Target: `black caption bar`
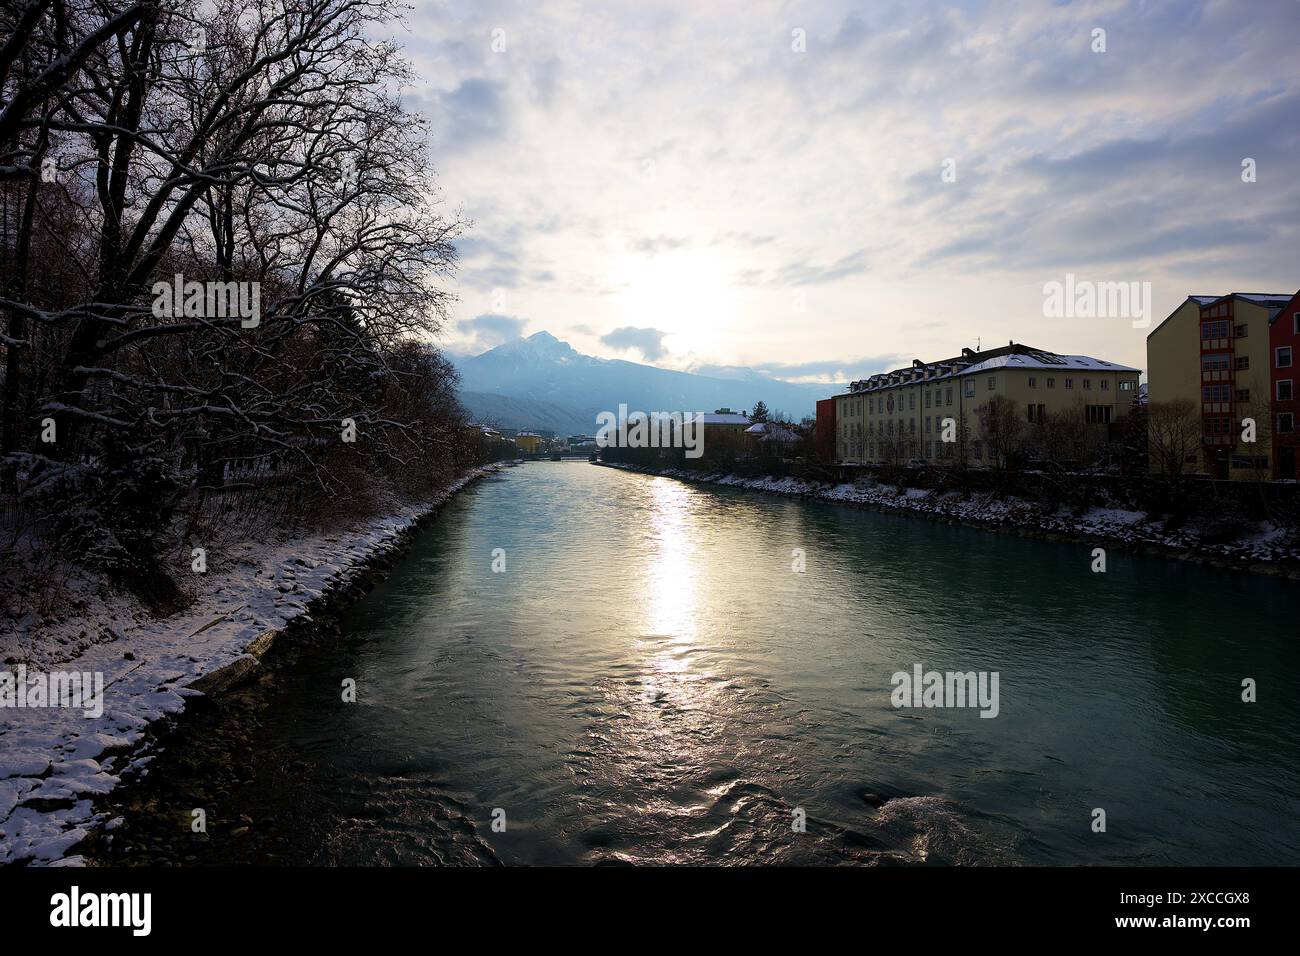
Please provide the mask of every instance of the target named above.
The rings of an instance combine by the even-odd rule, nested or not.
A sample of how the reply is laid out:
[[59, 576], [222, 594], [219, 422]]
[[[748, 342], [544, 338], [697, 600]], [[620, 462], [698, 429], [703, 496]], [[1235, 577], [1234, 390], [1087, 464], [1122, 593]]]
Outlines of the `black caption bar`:
[[94, 935], [127, 946], [197, 941], [209, 944], [280, 936], [335, 944], [350, 938], [369, 940], [395, 933], [435, 932], [439, 937], [474, 924], [498, 933], [570, 938], [582, 935], [672, 933], [675, 922], [712, 925], [729, 937], [767, 937], [782, 924], [806, 930], [820, 926], [899, 939], [964, 928], [988, 940], [1047, 939], [1126, 935], [1184, 940], [1195, 934], [1230, 946], [1252, 930], [1284, 927], [1283, 910], [1300, 869], [894, 868], [787, 869], [783, 868], [539, 869], [130, 869], [12, 868], [0, 872], [7, 930], [69, 942], [89, 942]]

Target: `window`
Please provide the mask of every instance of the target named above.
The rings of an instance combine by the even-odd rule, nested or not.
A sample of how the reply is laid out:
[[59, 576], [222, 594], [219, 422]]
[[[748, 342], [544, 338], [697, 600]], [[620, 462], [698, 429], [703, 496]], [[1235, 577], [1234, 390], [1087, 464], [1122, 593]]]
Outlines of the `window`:
[[1294, 415], [1290, 412], [1280, 412], [1277, 417], [1277, 430], [1279, 434], [1289, 434], [1294, 432]]
[[1237, 370], [1244, 370], [1249, 369], [1249, 356], [1237, 356], [1234, 365]]
[[1064, 389], [1073, 389], [1073, 378], [1065, 378], [1064, 383]]
[[1300, 335], [1300, 311], [1293, 314], [1293, 334]]
[[1046, 381], [1046, 387], [1049, 389], [1053, 389], [1055, 386], [1055, 378], [1049, 377]]
[[975, 384], [973, 379], [968, 379], [965, 384], [965, 391], [964, 393], [966, 397], [973, 397], [975, 393]]
[[1228, 334], [1228, 321], [1214, 321], [1201, 323], [1201, 339], [1207, 339], [1226, 338]]
[[1040, 403], [1036, 404], [1031, 403], [1026, 406], [1027, 410], [1027, 418], [1030, 423], [1036, 423], [1041, 424], [1045, 422], [1045, 405]]
[[1281, 401], [1289, 401], [1293, 399], [1293, 380], [1280, 380], [1276, 382], [1276, 400]]
[[953, 405], [953, 391], [952, 387], [946, 387], [946, 394], [945, 405]]
[[987, 387], [989, 391], [995, 390], [996, 386], [996, 376], [989, 376], [987, 379]]
[[1263, 470], [1268, 468], [1268, 456], [1234, 456], [1230, 457], [1231, 467], [1235, 469], [1258, 469]]
[[1226, 384], [1220, 385], [1202, 386], [1202, 403], [1212, 403], [1229, 402], [1230, 386]]
[[982, 443], [978, 440], [974, 440], [972, 448], [972, 452], [975, 459], [982, 459]]
[[1288, 368], [1292, 366], [1292, 349], [1289, 345], [1275, 348], [1275, 368]]
[[1203, 371], [1210, 370], [1225, 370], [1229, 368], [1229, 363], [1230, 355], [1227, 353], [1207, 353], [1202, 355], [1201, 360], [1201, 366]]
[[1250, 389], [1237, 389], [1235, 392], [1235, 401], [1240, 402], [1250, 402]]
[[931, 416], [926, 416], [925, 421], [925, 429], [926, 433], [930, 433], [932, 430], [932, 420]]
[[1086, 390], [1091, 390], [1092, 386], [1092, 382], [1091, 379], [1085, 378], [1083, 381], [1083, 388]]
[[1132, 381], [1121, 381], [1119, 384], [1119, 391], [1128, 391], [1133, 390], [1136, 383]]
[[916, 407], [916, 396], [915, 391], [909, 392], [909, 410], [914, 410]]
[[868, 403], [868, 407], [869, 413], [874, 414], [875, 409], [874, 408], [874, 399], [869, 399]]
[[1109, 424], [1111, 420], [1111, 407], [1107, 405], [1088, 405], [1086, 408], [1086, 420], [1088, 424]]
[[1243, 338], [1248, 336], [1248, 327], [1246, 323], [1242, 323], [1234, 326], [1234, 336], [1237, 338]]
[[1109, 390], [1109, 379], [1102, 379], [1100, 382], [1100, 386], [1102, 390]]
[[925, 444], [925, 457], [929, 458], [933, 457], [933, 442], [928, 440], [927, 440]]
[[875, 457], [875, 443], [868, 443], [868, 457], [873, 458]]
[[1228, 435], [1231, 429], [1232, 424], [1231, 419], [1227, 417], [1216, 416], [1204, 418], [1204, 434], [1208, 437], [1219, 437]]
[[931, 405], [932, 395], [931, 391], [927, 390], [925, 394], [925, 407], [930, 409]]
[[1036, 377], [1028, 377], [1028, 388], [1037, 388], [1037, 381]]

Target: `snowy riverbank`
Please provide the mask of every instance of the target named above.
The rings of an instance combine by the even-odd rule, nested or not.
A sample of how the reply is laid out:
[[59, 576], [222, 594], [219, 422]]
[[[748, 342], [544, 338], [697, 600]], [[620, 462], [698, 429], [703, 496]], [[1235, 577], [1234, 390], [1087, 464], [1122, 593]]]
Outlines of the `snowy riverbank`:
[[206, 575], [191, 607], [167, 619], [154, 619], [133, 599], [77, 589], [72, 578], [60, 586], [67, 609], [54, 629], [44, 628], [38, 641], [20, 627], [0, 636], [0, 657], [6, 670], [102, 672], [104, 687], [102, 716], [86, 717], [80, 709], [0, 707], [0, 863], [77, 864], [81, 859], [67, 855], [98, 826], [114, 826], [95, 812], [93, 801], [119, 784], [125, 774], [146, 774], [152, 757], [141, 748], [150, 724], [183, 711], [187, 698], [199, 695], [222, 676], [251, 666], [273, 637], [291, 621], [309, 620], [314, 602], [347, 586], [377, 561], [404, 545], [414, 528], [469, 483], [499, 467], [489, 466], [468, 472], [433, 499], [410, 504], [344, 532], [272, 543], [260, 541], [241, 543], [227, 573]]
[[1203, 541], [1194, 521], [1173, 532], [1165, 531], [1160, 517], [1118, 507], [1092, 507], [1078, 515], [1066, 507], [984, 492], [939, 491], [890, 485], [867, 478], [850, 483], [809, 481], [790, 477], [745, 477], [722, 473], [701, 473], [672, 468], [650, 470], [624, 464], [605, 463], [609, 466], [687, 481], [857, 506], [1037, 537], [1076, 540], [1092, 546], [1111, 547], [1254, 572], [1300, 578], [1300, 542], [1295, 534], [1262, 522], [1239, 540], [1213, 544]]

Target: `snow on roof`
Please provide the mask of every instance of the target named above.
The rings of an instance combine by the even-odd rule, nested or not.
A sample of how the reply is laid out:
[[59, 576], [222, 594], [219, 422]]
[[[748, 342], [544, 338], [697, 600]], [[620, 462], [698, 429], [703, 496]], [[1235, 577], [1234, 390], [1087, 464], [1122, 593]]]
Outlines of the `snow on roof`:
[[1007, 346], [983, 353], [965, 349], [960, 357], [925, 363], [916, 360], [913, 365], [874, 375], [864, 380], [852, 383], [849, 392], [834, 397], [855, 397], [865, 393], [902, 386], [933, 383], [999, 368], [1082, 370], [1138, 373], [1139, 369], [1083, 355], [1062, 355], [1012, 342]]
[[799, 436], [793, 429], [779, 424], [764, 422], [759, 422], [746, 429], [744, 433], [761, 436], [758, 441], [794, 442], [798, 440]]
[[1237, 293], [1232, 292], [1219, 295], [1190, 295], [1189, 298], [1197, 301], [1202, 304], [1208, 304], [1228, 298], [1240, 298], [1255, 302], [1280, 302], [1284, 303], [1292, 298], [1293, 293]]
[[702, 417], [704, 425], [743, 425], [748, 426], [752, 421], [746, 416], [734, 413], [727, 414], [711, 413], [703, 413]]
[[1046, 370], [1078, 370], [1128, 372], [1140, 372], [1138, 369], [1082, 355], [1059, 355], [1052, 353], [1029, 353], [998, 356], [970, 366], [957, 374], [962, 375], [969, 375], [1004, 367], [1041, 369]]

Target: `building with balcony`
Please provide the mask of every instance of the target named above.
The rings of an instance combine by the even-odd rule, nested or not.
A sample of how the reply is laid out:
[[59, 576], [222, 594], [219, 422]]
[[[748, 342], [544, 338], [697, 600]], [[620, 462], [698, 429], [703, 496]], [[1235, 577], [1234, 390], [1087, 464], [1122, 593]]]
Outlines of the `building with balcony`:
[[[1200, 429], [1200, 447], [1194, 469], [1222, 479], [1256, 479], [1276, 473], [1274, 402], [1279, 383], [1275, 382], [1274, 367], [1278, 358], [1270, 345], [1277, 321], [1294, 297], [1290, 294], [1231, 293], [1223, 295], [1191, 295], [1147, 336], [1148, 396], [1150, 403], [1191, 402], [1195, 407]], [[1255, 422], [1255, 442], [1242, 442], [1247, 418]]]

